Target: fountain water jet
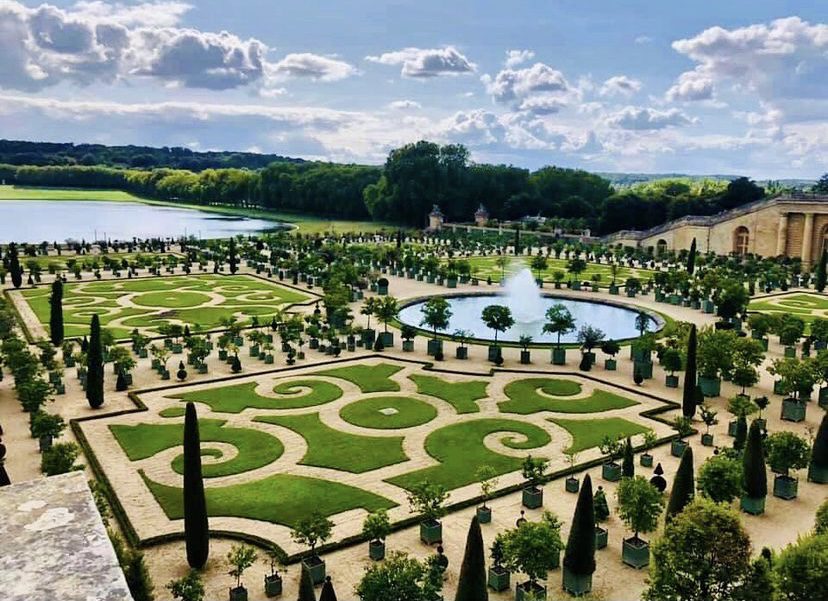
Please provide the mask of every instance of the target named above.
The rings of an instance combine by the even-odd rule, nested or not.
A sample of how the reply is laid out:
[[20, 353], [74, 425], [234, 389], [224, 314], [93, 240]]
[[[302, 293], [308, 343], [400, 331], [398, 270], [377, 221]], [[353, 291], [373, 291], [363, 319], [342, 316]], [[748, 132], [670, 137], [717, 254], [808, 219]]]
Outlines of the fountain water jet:
[[539, 288], [530, 269], [524, 268], [505, 282], [505, 292], [507, 299], [507, 304], [510, 308], [515, 321], [519, 323], [532, 323], [543, 319], [547, 305], [544, 301]]

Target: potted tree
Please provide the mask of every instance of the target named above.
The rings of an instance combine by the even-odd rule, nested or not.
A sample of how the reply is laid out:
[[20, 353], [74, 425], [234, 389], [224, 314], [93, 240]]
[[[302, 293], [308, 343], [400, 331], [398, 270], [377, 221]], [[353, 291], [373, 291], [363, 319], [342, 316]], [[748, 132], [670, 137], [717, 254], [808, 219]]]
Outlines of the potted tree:
[[488, 351], [488, 361], [497, 362], [502, 358], [501, 349], [497, 340], [499, 332], [504, 332], [514, 325], [514, 319], [509, 308], [504, 305], [489, 305], [482, 310], [481, 318], [485, 325], [494, 331], [494, 344], [489, 346]]
[[681, 457], [686, 449], [690, 444], [684, 439], [693, 433], [693, 429], [691, 419], [682, 415], [675, 417], [672, 423], [672, 426], [676, 431], [679, 437], [671, 442], [671, 454], [675, 457]]
[[653, 463], [653, 455], [648, 451], [654, 447], [657, 440], [657, 435], [651, 430], [647, 430], [643, 435], [643, 447], [645, 452], [640, 455], [640, 465], [643, 467], [652, 467]]
[[774, 496], [782, 499], [789, 500], [796, 498], [798, 491], [798, 480], [790, 475], [791, 470], [803, 469], [808, 466], [811, 450], [808, 441], [792, 432], [786, 431], [782, 431], [771, 434], [765, 441], [768, 463], [771, 469], [775, 473], [773, 489]]
[[[402, 324], [400, 331], [403, 341], [402, 350], [405, 352], [414, 352], [414, 339], [417, 334], [417, 329], [409, 324]], [[432, 341], [428, 341], [430, 346]], [[433, 354], [430, 351], [429, 354]]]
[[523, 572], [529, 579], [516, 587], [515, 601], [541, 600], [546, 599], [546, 588], [537, 581], [545, 579], [548, 571], [560, 567], [560, 555], [563, 545], [560, 534], [560, 523], [554, 515], [546, 512], [541, 520], [537, 522], [525, 521], [515, 528], [506, 532], [504, 538], [504, 559], [511, 572]]
[[813, 359], [782, 358], [774, 360], [768, 370], [771, 374], [779, 377], [778, 386], [779, 392], [785, 396], [782, 402], [782, 411], [781, 418], [788, 421], [799, 422], [804, 420], [806, 415], [806, 406], [805, 402], [819, 378]]
[[452, 335], [453, 340], [459, 344], [456, 348], [455, 355], [457, 359], [464, 360], [468, 359], [468, 347], [466, 346], [468, 341], [471, 336], [469, 332], [458, 328]]
[[308, 570], [312, 581], [315, 585], [323, 582], [326, 574], [326, 566], [324, 561], [316, 552], [316, 544], [324, 543], [330, 536], [334, 524], [318, 512], [314, 511], [299, 521], [291, 532], [291, 536], [295, 543], [309, 546], [309, 552], [302, 560], [303, 567]]
[[602, 466], [602, 478], [608, 481], [615, 482], [620, 480], [622, 473], [621, 466], [616, 461], [621, 455], [623, 448], [623, 444], [620, 438], [614, 438], [608, 435], [603, 438], [598, 450], [605, 456], [605, 460]]
[[616, 341], [611, 339], [603, 342], [601, 346], [601, 351], [609, 357], [604, 360], [604, 368], [608, 371], [615, 371], [617, 368], [617, 361], [615, 357], [620, 350], [620, 344]]
[[60, 415], [47, 413], [44, 411], [40, 410], [32, 414], [31, 427], [32, 436], [38, 439], [40, 452], [46, 451], [52, 448], [54, 438], [60, 437], [66, 426], [64, 419]]
[[595, 513], [595, 546], [597, 551], [606, 547], [608, 543], [608, 530], [600, 525], [608, 520], [610, 516], [610, 511], [603, 487], [599, 485], [594, 494], [593, 498]]
[[767, 490], [767, 478], [762, 439], [762, 434], [755, 420], [750, 426], [744, 452], [742, 456], [742, 494], [740, 500], [740, 507], [743, 511], [752, 515], [758, 515], [764, 513]]
[[247, 601], [248, 597], [247, 589], [241, 584], [241, 578], [244, 572], [254, 564], [257, 559], [257, 554], [254, 548], [244, 544], [233, 545], [227, 556], [227, 561], [231, 568], [229, 574], [236, 579], [236, 587], [229, 590], [229, 597], [230, 601]]
[[480, 485], [481, 491], [482, 505], [477, 507], [476, 513], [479, 523], [484, 524], [491, 523], [492, 509], [485, 504], [491, 497], [498, 484], [497, 471], [491, 465], [483, 465], [477, 470], [476, 475]]
[[556, 347], [552, 350], [552, 364], [557, 365], [564, 365], [566, 362], [566, 353], [565, 349], [561, 347], [561, 335], [571, 332], [575, 329], [575, 320], [569, 310], [562, 303], [556, 303], [549, 308], [545, 314], [546, 322], [543, 327], [544, 333], [557, 335]]
[[621, 518], [628, 528], [634, 532], [634, 537], [623, 539], [622, 554], [622, 561], [626, 564], [638, 569], [645, 567], [649, 564], [649, 543], [639, 537], [639, 534], [651, 532], [656, 529], [659, 517], [663, 511], [665, 503], [662, 493], [642, 476], [623, 479], [617, 488], [618, 511]]
[[266, 597], [274, 597], [280, 595], [283, 589], [283, 580], [279, 572], [281, 567], [286, 564], [287, 558], [285, 551], [274, 545], [266, 548], [266, 561], [269, 566], [270, 574], [264, 575], [264, 586]]
[[368, 297], [364, 302], [360, 310], [360, 314], [366, 316], [367, 319], [365, 328], [362, 332], [362, 340], [366, 348], [370, 348], [373, 344], [375, 339], [375, 330], [370, 328], [371, 317], [375, 315], [376, 308], [379, 300], [375, 297]]
[[664, 350], [661, 357], [660, 362], [664, 370], [669, 372], [665, 379], [665, 385], [669, 388], [678, 388], [679, 382], [679, 378], [674, 373], [682, 369], [682, 361], [681, 356], [678, 350], [672, 347]]
[[388, 331], [388, 325], [396, 319], [399, 311], [397, 299], [391, 296], [386, 296], [379, 301], [376, 310], [376, 315], [378, 319], [384, 326], [384, 331], [380, 335], [383, 348], [392, 348], [394, 344], [394, 340], [393, 333]]
[[[727, 411], [736, 418], [728, 422], [728, 434], [731, 436], [736, 436], [740, 420], [746, 425], [746, 419], [758, 410], [757, 406], [748, 396], [739, 394], [732, 398], [728, 402]], [[746, 430], [744, 434], [746, 437]]]
[[704, 403], [700, 408], [700, 415], [702, 420], [706, 427], [706, 431], [701, 436], [701, 441], [703, 446], [713, 446], [714, 435], [710, 433], [710, 427], [718, 423], [717, 417], [717, 412]]
[[698, 383], [705, 397], [718, 397], [721, 391], [721, 374], [729, 373], [733, 365], [733, 350], [737, 335], [731, 330], [718, 330], [707, 328], [700, 333], [697, 353], [698, 375]]
[[499, 533], [494, 540], [490, 550], [492, 563], [488, 571], [488, 576], [487, 581], [488, 587], [497, 592], [501, 592], [510, 588], [510, 572], [508, 568], [504, 566], [505, 557], [504, 552], [506, 533]]
[[578, 341], [581, 345], [583, 354], [590, 366], [595, 364], [595, 356], [593, 349], [600, 344], [604, 339], [605, 335], [603, 331], [589, 325], [583, 325], [579, 330], [577, 336]]
[[369, 557], [374, 561], [379, 561], [385, 558], [386, 546], [385, 540], [391, 531], [391, 526], [387, 511], [383, 510], [379, 510], [367, 515], [363, 523], [362, 534], [369, 539]]
[[754, 340], [758, 340], [762, 345], [764, 350], [767, 351], [769, 343], [767, 336], [772, 326], [772, 320], [767, 314], [761, 313], [753, 313], [748, 320], [748, 326], [751, 331], [751, 336]]
[[577, 451], [572, 448], [569, 448], [564, 451], [564, 454], [570, 467], [571, 473], [565, 480], [565, 491], [573, 493], [578, 493], [580, 486], [580, 482], [578, 477], [574, 475], [574, 470], [578, 455]]
[[442, 485], [423, 480], [407, 492], [408, 501], [412, 512], [420, 515], [420, 540], [429, 545], [442, 542], [442, 524], [439, 519], [445, 514], [444, 504], [448, 497], [448, 493]]
[[543, 506], [543, 489], [539, 487], [543, 481], [548, 465], [548, 460], [540, 458], [534, 458], [529, 454], [525, 459], [522, 466], [522, 475], [525, 481], [522, 491], [522, 502], [523, 506], [529, 509], [535, 509]]
[[519, 343], [521, 346], [520, 359], [520, 363], [526, 365], [531, 364], [531, 358], [529, 348], [529, 346], [532, 342], [533, 338], [529, 335], [521, 335], [519, 338]]
[[449, 302], [443, 296], [435, 296], [430, 298], [422, 307], [422, 313], [423, 317], [419, 325], [426, 325], [431, 329], [433, 334], [432, 339], [428, 341], [427, 353], [431, 356], [436, 355], [438, 351], [442, 351], [442, 341], [438, 339], [437, 332], [445, 330], [448, 326], [452, 313]]

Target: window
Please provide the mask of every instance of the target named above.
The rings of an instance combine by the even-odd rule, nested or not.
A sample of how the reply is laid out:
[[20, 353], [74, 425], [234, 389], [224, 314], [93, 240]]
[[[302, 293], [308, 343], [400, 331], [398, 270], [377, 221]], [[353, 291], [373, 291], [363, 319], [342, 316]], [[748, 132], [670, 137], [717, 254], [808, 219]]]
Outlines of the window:
[[737, 255], [743, 256], [749, 253], [749, 232], [748, 228], [744, 226], [741, 226], [736, 229], [734, 233], [733, 252]]

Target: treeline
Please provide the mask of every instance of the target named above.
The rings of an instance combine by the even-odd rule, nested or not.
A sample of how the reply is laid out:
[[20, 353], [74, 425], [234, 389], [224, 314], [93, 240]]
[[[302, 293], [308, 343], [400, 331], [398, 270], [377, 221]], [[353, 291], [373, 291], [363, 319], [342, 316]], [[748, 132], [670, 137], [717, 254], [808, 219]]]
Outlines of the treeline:
[[274, 154], [264, 154], [248, 152], [216, 151], [199, 152], [183, 147], [110, 146], [95, 144], [52, 143], [4, 140], [0, 140], [0, 163], [12, 165], [62, 166], [102, 166], [145, 169], [162, 168], [182, 169], [196, 171], [207, 169], [234, 168], [261, 169], [274, 162], [289, 162], [300, 163], [305, 161]]
[[123, 189], [148, 198], [179, 202], [261, 207], [351, 219], [370, 219], [393, 222], [422, 228], [433, 205], [438, 204], [450, 222], [470, 222], [479, 204], [485, 206], [493, 220], [513, 220], [538, 215], [551, 218], [563, 227], [590, 228], [594, 233], [605, 234], [622, 229], [646, 229], [686, 215], [709, 215], [763, 198], [766, 191], [745, 177], [730, 181], [677, 179], [648, 182], [616, 190], [607, 179], [586, 171], [549, 166], [533, 171], [509, 165], [478, 164], [471, 162], [468, 149], [461, 145], [443, 145], [422, 141], [393, 150], [382, 167], [314, 162], [274, 162], [261, 169], [127, 169], [104, 166], [28, 166], [0, 165], [0, 180], [27, 186], [60, 186]]

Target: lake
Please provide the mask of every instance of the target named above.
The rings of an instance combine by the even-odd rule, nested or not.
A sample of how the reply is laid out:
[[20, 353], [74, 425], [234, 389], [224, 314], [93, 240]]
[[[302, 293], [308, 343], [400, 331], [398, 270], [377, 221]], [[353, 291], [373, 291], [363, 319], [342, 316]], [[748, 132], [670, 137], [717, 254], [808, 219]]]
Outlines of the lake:
[[5, 200], [0, 202], [0, 243], [19, 242], [38, 243], [44, 241], [64, 242], [68, 239], [92, 241], [100, 239], [129, 241], [133, 238], [177, 238], [185, 235], [200, 238], [224, 238], [238, 234], [250, 234], [289, 227], [281, 222], [220, 214], [190, 209], [125, 202], [87, 201], [73, 201]]

